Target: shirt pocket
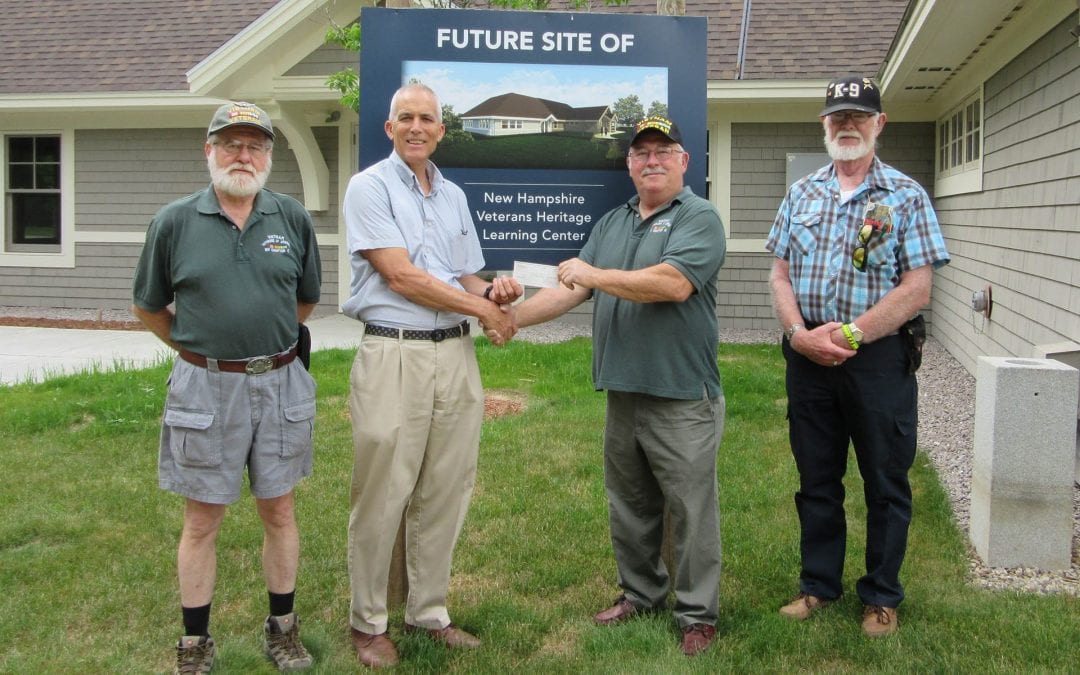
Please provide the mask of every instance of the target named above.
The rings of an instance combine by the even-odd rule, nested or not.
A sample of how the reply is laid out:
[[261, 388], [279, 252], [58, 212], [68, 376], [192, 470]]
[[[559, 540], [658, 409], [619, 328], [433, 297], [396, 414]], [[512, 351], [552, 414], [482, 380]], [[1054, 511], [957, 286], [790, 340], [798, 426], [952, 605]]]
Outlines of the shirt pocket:
[[807, 256], [813, 254], [817, 247], [819, 228], [822, 218], [820, 212], [800, 212], [792, 215], [791, 238], [791, 249], [800, 256]]
[[169, 429], [169, 445], [174, 461], [181, 466], [206, 468], [219, 466], [222, 461], [222, 440], [219, 426], [214, 425], [215, 415], [213, 411], [190, 410], [174, 408], [167, 408], [164, 417], [164, 423]]

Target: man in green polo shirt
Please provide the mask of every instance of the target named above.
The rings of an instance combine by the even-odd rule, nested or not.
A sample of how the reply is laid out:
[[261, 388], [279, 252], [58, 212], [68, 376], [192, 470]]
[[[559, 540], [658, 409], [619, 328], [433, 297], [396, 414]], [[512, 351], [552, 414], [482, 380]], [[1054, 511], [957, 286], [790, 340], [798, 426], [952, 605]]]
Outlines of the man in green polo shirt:
[[[716, 276], [724, 260], [726, 247], [722, 223], [716, 210], [682, 183], [689, 159], [676, 124], [667, 119], [651, 117], [637, 123], [626, 162], [638, 194], [600, 219], [578, 257], [561, 262], [557, 273], [561, 287], [541, 290], [516, 308], [516, 324], [522, 327], [554, 319], [592, 296], [593, 300], [593, 380], [597, 390], [607, 390], [607, 414], [604, 446], [605, 486], [609, 502], [611, 534], [622, 593], [612, 606], [593, 617], [596, 624], [613, 625], [642, 612], [664, 609], [670, 584], [675, 594], [674, 616], [682, 632], [681, 650], [690, 657], [708, 648], [715, 636], [721, 567], [716, 462], [723, 426], [725, 405], [717, 364]], [[661, 557], [665, 504], [670, 512], [676, 570], [667, 570]]]
[[248, 102], [222, 104], [211, 120], [204, 148], [212, 185], [164, 207], [151, 222], [133, 282], [133, 313], [161, 340], [179, 352], [169, 380], [159, 451], [159, 486], [186, 498], [177, 562], [184, 633], [176, 647], [176, 673], [205, 673], [213, 666], [216, 646], [209, 633], [210, 608], [216, 574], [216, 539], [227, 505], [239, 499], [245, 470], [263, 527], [263, 570], [269, 594], [269, 614], [264, 623], [266, 653], [282, 671], [309, 667], [313, 660], [299, 639], [298, 620], [293, 609], [299, 546], [293, 494], [294, 486], [311, 471], [316, 384], [297, 357], [298, 322], [306, 320], [320, 298], [320, 261], [310, 215], [295, 199], [264, 188], [271, 169], [274, 132], [269, 114]]

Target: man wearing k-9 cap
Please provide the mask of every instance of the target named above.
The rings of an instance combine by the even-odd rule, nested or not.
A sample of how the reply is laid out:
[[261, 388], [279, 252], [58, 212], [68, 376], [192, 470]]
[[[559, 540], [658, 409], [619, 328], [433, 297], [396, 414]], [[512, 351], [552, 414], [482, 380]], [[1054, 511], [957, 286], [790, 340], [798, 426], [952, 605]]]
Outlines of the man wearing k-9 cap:
[[264, 188], [271, 169], [274, 132], [269, 114], [249, 102], [220, 105], [209, 124], [204, 150], [212, 185], [164, 207], [151, 221], [133, 283], [133, 313], [160, 339], [178, 352], [169, 381], [159, 449], [159, 486], [185, 497], [185, 507], [177, 560], [184, 633], [176, 648], [176, 673], [207, 673], [212, 667], [217, 647], [209, 632], [210, 609], [216, 574], [216, 539], [227, 505], [239, 499], [245, 469], [264, 531], [262, 563], [269, 596], [269, 615], [263, 623], [266, 652], [281, 671], [310, 667], [312, 659], [300, 640], [293, 604], [300, 541], [294, 513], [293, 487], [311, 471], [316, 385], [297, 356], [298, 323], [309, 317], [320, 297], [320, 260], [310, 216], [297, 200]]
[[916, 451], [918, 365], [924, 330], [918, 311], [929, 302], [933, 270], [950, 260], [929, 197], [917, 182], [876, 158], [877, 140], [886, 122], [877, 85], [867, 77], [845, 76], [829, 82], [821, 118], [832, 163], [791, 185], [779, 209], [765, 247], [775, 254], [770, 280], [775, 313], [783, 330], [790, 442], [800, 481], [795, 500], [801, 527], [801, 568], [799, 593], [779, 613], [803, 621], [841, 596], [846, 536], [843, 481], [851, 442], [863, 480], [867, 510], [865, 572], [855, 586], [863, 605], [862, 629], [869, 637], [881, 637], [897, 631], [897, 608], [905, 596], [898, 576], [906, 551], [913, 502], [908, 476]]
[[[593, 300], [593, 382], [597, 390], [607, 390], [607, 415], [604, 445], [605, 479], [612, 540], [621, 591], [613, 605], [593, 617], [597, 624], [614, 625], [642, 613], [663, 610], [669, 590], [675, 590], [674, 615], [682, 634], [681, 649], [689, 657], [706, 650], [715, 638], [721, 565], [716, 458], [723, 430], [725, 405], [717, 364], [716, 276], [725, 258], [725, 236], [719, 214], [707, 200], [695, 196], [683, 180], [689, 161], [678, 126], [667, 118], [651, 117], [637, 123], [626, 163], [638, 194], [599, 219], [580, 255], [562, 262], [558, 268], [559, 287], [541, 290], [516, 308], [517, 325], [526, 326], [554, 319], [592, 296]], [[668, 570], [661, 556], [665, 505], [669, 512], [676, 569]]]

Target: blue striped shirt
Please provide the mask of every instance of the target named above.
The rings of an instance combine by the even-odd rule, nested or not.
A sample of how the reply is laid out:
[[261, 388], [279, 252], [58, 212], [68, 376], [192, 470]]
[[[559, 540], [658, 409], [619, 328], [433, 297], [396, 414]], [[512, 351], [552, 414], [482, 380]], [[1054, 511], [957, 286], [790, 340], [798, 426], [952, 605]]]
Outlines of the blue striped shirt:
[[[849, 322], [863, 314], [899, 284], [902, 273], [930, 264], [936, 268], [949, 263], [949, 255], [928, 195], [917, 182], [875, 157], [866, 178], [845, 203], [841, 201], [839, 181], [832, 163], [794, 183], [789, 189], [779, 209], [766, 244], [767, 249], [788, 262], [790, 279], [804, 322], [819, 323], [831, 321]], [[861, 270], [852, 264], [855, 248], [865, 247], [865, 269]], [[869, 224], [873, 233], [865, 243], [860, 240], [860, 229]]]
[[341, 305], [344, 314], [360, 320], [392, 327], [429, 330], [452, 327], [467, 318], [457, 312], [441, 311], [413, 303], [390, 289], [389, 284], [362, 255], [365, 250], [388, 248], [405, 248], [412, 264], [451, 286], [462, 289], [459, 278], [483, 269], [485, 263], [479, 239], [471, 217], [464, 192], [454, 183], [445, 179], [433, 163], [428, 162], [428, 175], [431, 185], [431, 192], [425, 196], [412, 170], [394, 151], [388, 157], [350, 178], [342, 209], [345, 223], [348, 249], [351, 255], [352, 279], [348, 299]]

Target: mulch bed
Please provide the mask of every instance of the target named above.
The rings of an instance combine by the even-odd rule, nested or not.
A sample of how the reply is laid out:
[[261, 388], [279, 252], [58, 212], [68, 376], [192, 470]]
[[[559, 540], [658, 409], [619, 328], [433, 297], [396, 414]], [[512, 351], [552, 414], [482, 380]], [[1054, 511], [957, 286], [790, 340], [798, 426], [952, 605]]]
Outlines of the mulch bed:
[[96, 320], [86, 319], [58, 319], [34, 317], [0, 317], [0, 326], [34, 327], [76, 329], [109, 330], [146, 330], [144, 326], [137, 321]]

